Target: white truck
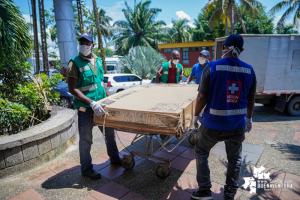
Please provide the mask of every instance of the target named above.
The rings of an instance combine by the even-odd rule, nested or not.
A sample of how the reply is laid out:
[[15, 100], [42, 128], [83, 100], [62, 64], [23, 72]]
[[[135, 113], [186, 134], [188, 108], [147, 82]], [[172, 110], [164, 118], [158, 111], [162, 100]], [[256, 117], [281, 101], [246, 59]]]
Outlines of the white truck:
[[[267, 35], [259, 34], [242, 34], [244, 41], [244, 49], [239, 58], [243, 61], [253, 66], [257, 80], [257, 86], [255, 100], [256, 103], [260, 103], [270, 107], [274, 107], [281, 112], [285, 111], [294, 116], [300, 116], [300, 35], [292, 34], [265, 34]], [[226, 38], [227, 37], [215, 38], [215, 49], [214, 60], [221, 59], [222, 53], [222, 46]]]
[[119, 64], [120, 60], [120, 56], [116, 55], [115, 55], [111, 57], [106, 57], [105, 60], [106, 62], [107, 74], [113, 74], [122, 72], [120, 70], [120, 66]]

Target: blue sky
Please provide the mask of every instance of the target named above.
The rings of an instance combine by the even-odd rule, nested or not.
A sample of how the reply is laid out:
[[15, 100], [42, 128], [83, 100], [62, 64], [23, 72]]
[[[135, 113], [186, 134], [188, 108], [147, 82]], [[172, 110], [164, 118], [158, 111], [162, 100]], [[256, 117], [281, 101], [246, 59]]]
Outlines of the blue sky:
[[[151, 7], [160, 8], [163, 10], [159, 13], [156, 19], [165, 21], [167, 25], [171, 26], [171, 19], [180, 19], [185, 18], [190, 20], [190, 25], [193, 26], [194, 20], [198, 15], [201, 11], [201, 10], [208, 1], [209, 0], [152, 0]], [[115, 21], [124, 19], [122, 9], [125, 8], [125, 1], [115, 0], [101, 1], [97, 0], [97, 6], [104, 9], [108, 16], [112, 17], [114, 22]], [[15, 1], [27, 22], [30, 20], [29, 10], [28, 3], [29, 0], [15, 0]], [[282, 0], [259, 0], [265, 6], [267, 11]], [[44, 4], [46, 11], [53, 7], [53, 0], [44, 0]], [[54, 48], [55, 44], [51, 40], [47, 40], [48, 44], [50, 47], [50, 52], [55, 51], [58, 55], [58, 50]], [[92, 8], [92, 0], [82, 0], [88, 8]], [[274, 24], [278, 21], [284, 11], [280, 11], [282, 12], [277, 13], [275, 17]], [[134, 3], [134, 0], [127, 0], [129, 6], [133, 7]], [[287, 23], [292, 23], [291, 18]], [[77, 1], [73, 1], [74, 4]]]

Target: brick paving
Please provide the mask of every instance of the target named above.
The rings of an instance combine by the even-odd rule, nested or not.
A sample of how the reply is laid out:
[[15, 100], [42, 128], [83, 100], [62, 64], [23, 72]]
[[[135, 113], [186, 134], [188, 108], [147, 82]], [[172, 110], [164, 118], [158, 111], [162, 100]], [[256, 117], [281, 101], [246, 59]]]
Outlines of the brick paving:
[[[191, 199], [191, 193], [199, 188], [196, 179], [196, 163], [194, 146], [185, 141], [172, 152], [160, 151], [154, 156], [171, 159], [171, 175], [165, 179], [160, 179], [155, 175], [156, 165], [153, 160], [136, 157], [136, 166], [131, 170], [126, 170], [122, 167], [110, 164], [108, 154], [101, 149], [102, 155], [96, 155], [100, 148], [105, 150], [105, 143], [100, 133], [95, 133], [94, 147], [92, 151], [94, 170], [101, 172], [102, 176], [101, 180], [91, 180], [81, 176], [79, 160], [78, 149], [69, 152], [37, 170], [17, 176], [11, 176], [6, 179], [0, 180], [0, 199], [28, 199], [32, 200], [47, 199], [78, 199], [93, 200], [97, 199], [106, 200], [120, 199], [125, 200], [167, 199], [174, 200]], [[252, 131], [246, 135], [242, 154], [247, 155], [249, 159], [244, 159], [240, 179], [240, 187], [234, 199], [272, 199], [293, 200], [300, 199], [300, 118], [280, 121], [280, 116], [273, 118], [273, 122], [263, 122], [265, 114], [261, 114], [261, 121], [254, 122]], [[214, 199], [221, 200], [225, 182], [227, 161], [225, 143], [219, 143], [212, 149], [209, 160], [211, 172], [212, 186], [211, 190]], [[253, 176], [254, 172], [254, 167], [262, 169], [268, 179], [263, 179], [265, 184], [280, 183], [273, 187], [273, 191], [261, 188], [257, 183], [255, 192], [251, 191], [250, 187], [245, 188], [241, 186], [246, 183], [245, 178]], [[117, 142], [122, 155], [127, 154], [124, 144], [129, 149], [139, 149], [144, 150], [144, 141], [142, 137], [131, 148], [130, 144], [135, 134], [123, 132], [117, 132], [121, 142]], [[166, 147], [170, 150], [178, 141], [174, 140]], [[14, 190], [13, 194], [7, 190]], [[154, 145], [159, 146], [156, 140]], [[17, 183], [19, 188], [14, 189]], [[253, 154], [253, 160], [249, 158]]]

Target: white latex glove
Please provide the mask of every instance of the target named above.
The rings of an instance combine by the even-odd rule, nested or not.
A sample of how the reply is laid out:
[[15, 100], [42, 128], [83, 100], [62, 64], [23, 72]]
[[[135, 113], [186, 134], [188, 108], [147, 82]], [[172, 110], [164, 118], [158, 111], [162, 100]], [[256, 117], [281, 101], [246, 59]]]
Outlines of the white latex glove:
[[103, 103], [93, 101], [90, 105], [93, 110], [97, 116], [100, 116], [105, 114], [105, 112], [103, 108], [103, 107], [107, 105], [105, 104], [101, 104]]
[[192, 120], [192, 125], [196, 128], [198, 128], [199, 124], [198, 126], [198, 122], [199, 116], [194, 116]]
[[252, 127], [252, 118], [247, 118], [246, 116], [245, 121], [246, 119], [246, 131], [249, 132], [251, 131]]

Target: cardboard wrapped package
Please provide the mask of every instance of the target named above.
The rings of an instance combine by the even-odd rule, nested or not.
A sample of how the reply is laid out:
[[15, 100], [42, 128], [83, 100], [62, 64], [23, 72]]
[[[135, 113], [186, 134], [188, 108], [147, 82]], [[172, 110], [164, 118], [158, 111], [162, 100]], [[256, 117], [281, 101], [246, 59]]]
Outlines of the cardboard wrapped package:
[[108, 114], [99, 117], [94, 114], [94, 125], [103, 125], [105, 122], [105, 126], [136, 132], [143, 132], [168, 135], [175, 135], [180, 138], [191, 126], [192, 116], [194, 116], [196, 98], [198, 93], [197, 91], [198, 85], [174, 84], [150, 84], [148, 85], [142, 85], [131, 88], [115, 94], [99, 101], [106, 104], [105, 109]]

